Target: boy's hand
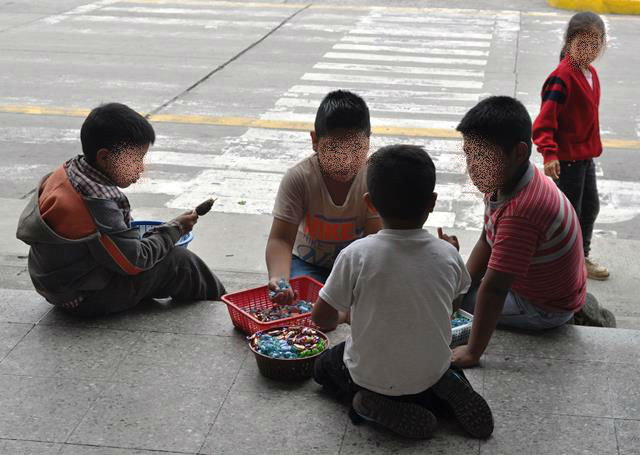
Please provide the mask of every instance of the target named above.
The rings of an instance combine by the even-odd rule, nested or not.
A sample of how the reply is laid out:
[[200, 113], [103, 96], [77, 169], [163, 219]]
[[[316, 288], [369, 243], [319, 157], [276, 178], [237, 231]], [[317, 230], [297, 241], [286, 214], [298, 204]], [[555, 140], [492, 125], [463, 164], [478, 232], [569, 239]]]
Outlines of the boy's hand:
[[181, 235], [185, 235], [192, 230], [198, 219], [198, 216], [195, 211], [191, 210], [180, 215], [173, 220], [172, 221], [178, 224], [181, 231]]
[[439, 238], [448, 242], [453, 245], [456, 249], [458, 252], [459, 250], [459, 244], [458, 240], [456, 236], [449, 236], [445, 234], [444, 233], [442, 228], [438, 228], [437, 230]]
[[554, 180], [558, 180], [560, 176], [560, 170], [561, 170], [559, 161], [557, 160], [553, 160], [544, 164], [544, 174], [550, 177]]
[[275, 303], [285, 305], [290, 305], [294, 303], [296, 296], [291, 286], [284, 290], [280, 289], [279, 283], [281, 279], [277, 277], [275, 278], [271, 278], [268, 284], [268, 291], [276, 292], [275, 296], [271, 300]]
[[457, 347], [452, 350], [452, 358], [451, 362], [452, 364], [461, 368], [467, 368], [475, 366], [479, 364], [480, 357], [473, 354], [467, 345]]

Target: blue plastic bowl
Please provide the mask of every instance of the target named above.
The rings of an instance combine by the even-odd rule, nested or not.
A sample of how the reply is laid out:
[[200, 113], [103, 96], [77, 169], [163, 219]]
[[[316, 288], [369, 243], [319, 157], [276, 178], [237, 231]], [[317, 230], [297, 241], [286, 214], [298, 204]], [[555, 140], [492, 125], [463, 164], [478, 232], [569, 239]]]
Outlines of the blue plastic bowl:
[[[140, 238], [142, 238], [145, 233], [152, 228], [165, 223], [161, 221], [142, 220], [138, 221], [131, 221], [131, 228], [137, 227], [139, 231]], [[176, 244], [176, 246], [187, 248], [189, 243], [193, 240], [194, 236], [192, 232], [189, 232], [181, 237]]]

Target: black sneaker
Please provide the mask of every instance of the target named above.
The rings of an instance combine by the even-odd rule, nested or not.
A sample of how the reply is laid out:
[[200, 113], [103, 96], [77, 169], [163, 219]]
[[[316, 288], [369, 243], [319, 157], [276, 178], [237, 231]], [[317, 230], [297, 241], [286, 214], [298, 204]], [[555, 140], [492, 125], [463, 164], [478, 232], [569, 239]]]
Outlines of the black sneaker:
[[416, 404], [394, 400], [385, 396], [367, 390], [363, 390], [356, 393], [353, 399], [353, 408], [357, 414], [365, 420], [376, 423], [405, 438], [418, 439], [427, 439], [431, 437], [437, 425], [436, 417], [426, 408]]
[[579, 311], [575, 313], [570, 322], [576, 325], [611, 328], [615, 328], [617, 324], [616, 319], [613, 313], [600, 305], [596, 298], [591, 294], [587, 292], [585, 304]]
[[450, 368], [443, 376], [431, 389], [434, 393], [450, 407], [451, 411], [464, 430], [472, 436], [476, 438], [486, 439], [492, 434], [494, 427], [492, 413], [485, 399], [474, 390], [461, 372], [459, 373]]

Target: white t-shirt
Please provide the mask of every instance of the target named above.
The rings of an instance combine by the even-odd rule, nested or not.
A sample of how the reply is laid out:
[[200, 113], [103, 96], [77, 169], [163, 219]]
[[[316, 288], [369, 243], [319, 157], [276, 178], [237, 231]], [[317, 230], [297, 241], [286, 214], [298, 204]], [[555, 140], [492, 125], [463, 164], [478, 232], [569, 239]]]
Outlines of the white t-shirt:
[[450, 366], [451, 352], [449, 345], [451, 341], [450, 318], [453, 300], [469, 290], [471, 279], [462, 258], [453, 246], [422, 229], [404, 230], [384, 229], [378, 233], [356, 241], [344, 249], [339, 255], [328, 280], [320, 292], [320, 297], [338, 311], [351, 311], [351, 334], [346, 341], [344, 361], [354, 381], [363, 388], [389, 396], [395, 396], [420, 393], [435, 384]]
[[593, 90], [593, 77], [591, 72], [590, 69], [582, 69], [582, 71], [590, 86]]

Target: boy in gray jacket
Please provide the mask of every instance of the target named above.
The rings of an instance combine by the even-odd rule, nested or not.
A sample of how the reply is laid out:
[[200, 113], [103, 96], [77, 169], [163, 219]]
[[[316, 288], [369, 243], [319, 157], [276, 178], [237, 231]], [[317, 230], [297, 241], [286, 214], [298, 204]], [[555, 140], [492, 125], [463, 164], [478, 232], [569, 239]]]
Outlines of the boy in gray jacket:
[[150, 122], [124, 104], [110, 103], [93, 109], [82, 125], [81, 136], [83, 154], [71, 159], [43, 178], [20, 218], [17, 231], [17, 238], [30, 245], [28, 268], [35, 289], [49, 302], [73, 313], [92, 316], [117, 312], [132, 308], [144, 299], [171, 297], [175, 300], [216, 300], [225, 293], [224, 286], [196, 254], [174, 245], [181, 236], [191, 231], [198, 218], [194, 211], [186, 213], [150, 231], [140, 240], [137, 228], [131, 228], [130, 203], [121, 190], [136, 182], [144, 169], [144, 156], [156, 137]]

